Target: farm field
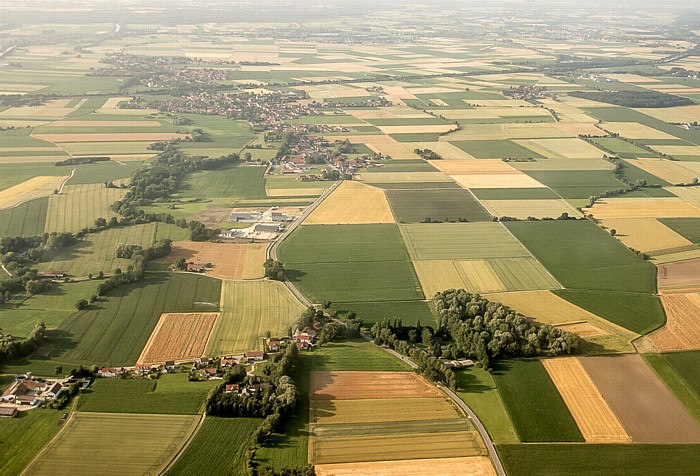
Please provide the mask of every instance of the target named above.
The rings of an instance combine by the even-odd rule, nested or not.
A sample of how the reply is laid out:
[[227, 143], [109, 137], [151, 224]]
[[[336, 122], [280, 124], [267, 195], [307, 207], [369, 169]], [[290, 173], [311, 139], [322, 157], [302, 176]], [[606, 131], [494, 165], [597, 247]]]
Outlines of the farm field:
[[249, 351], [261, 349], [263, 336], [269, 330], [273, 336], [283, 336], [304, 311], [304, 307], [297, 301], [281, 283], [273, 281], [224, 281], [221, 290], [221, 314], [211, 334], [205, 353], [213, 356], [239, 354]]
[[51, 196], [55, 190], [59, 190], [69, 177], [63, 176], [38, 176], [19, 184], [0, 191], [0, 209], [10, 208], [33, 199]]
[[642, 158], [637, 160], [629, 160], [628, 162], [645, 171], [666, 181], [671, 184], [691, 183], [693, 179], [698, 176], [698, 172], [697, 167], [693, 164], [683, 162], [671, 161], [666, 159]]
[[415, 223], [425, 221], [429, 219], [436, 221], [491, 221], [493, 216], [476, 201], [469, 191], [460, 189], [433, 189], [431, 190], [386, 190], [386, 195], [394, 215], [398, 223]]
[[160, 318], [137, 362], [150, 364], [161, 363], [171, 360], [177, 361], [192, 360], [203, 356], [208, 341], [213, 328], [219, 316], [219, 313], [164, 313]]
[[665, 325], [643, 338], [645, 345], [651, 344], [654, 350], [663, 352], [700, 349], [700, 326], [697, 320], [697, 316], [700, 311], [700, 294], [694, 293], [675, 293], [662, 295], [660, 298], [664, 308], [667, 319]]
[[558, 218], [565, 213], [572, 217], [577, 217], [581, 215], [580, 212], [563, 200], [540, 200], [536, 199], [526, 200], [513, 200], [500, 199], [496, 200], [486, 200], [482, 201], [483, 205], [490, 211], [492, 215], [499, 217], [511, 217], [523, 220], [529, 217], [540, 218]]
[[188, 374], [182, 373], [161, 375], [156, 381], [144, 378], [132, 379], [100, 379], [94, 382], [88, 391], [82, 393], [76, 409], [82, 412], [158, 414], [195, 414], [202, 413], [206, 393], [222, 382], [216, 380], [192, 382], [188, 381]]
[[387, 372], [406, 371], [410, 369], [407, 364], [391, 356], [376, 346], [363, 339], [357, 339], [340, 342], [333, 342], [326, 344], [309, 355], [311, 362], [311, 368], [315, 371], [322, 371], [326, 372], [337, 371], [372, 372]]
[[39, 198], [21, 204], [9, 209], [0, 210], [0, 235], [5, 236], [33, 236], [43, 233], [47, 213], [48, 203], [48, 198]]
[[40, 264], [40, 268], [47, 270], [60, 270], [72, 276], [81, 277], [90, 274], [96, 275], [101, 271], [109, 275], [117, 268], [125, 269], [129, 264], [129, 260], [115, 257], [115, 251], [120, 243], [137, 244], [145, 249], [153, 246], [155, 234], [155, 224], [147, 224], [112, 228], [93, 234], [88, 235], [74, 246], [61, 252], [49, 262]]
[[48, 205], [46, 221], [44, 228], [45, 232], [76, 232], [93, 226], [97, 218], [109, 219], [118, 215], [109, 209], [113, 203], [123, 198], [126, 193], [126, 189], [108, 188], [101, 184], [83, 184], [81, 185], [66, 185], [60, 194], [51, 195], [48, 199]]
[[700, 390], [697, 380], [694, 375], [700, 353], [697, 351], [690, 351], [688, 352], [676, 352], [661, 354], [645, 354], [644, 358], [659, 377], [668, 387], [682, 403], [688, 412], [700, 425]]
[[172, 264], [182, 257], [186, 262], [203, 263], [211, 263], [214, 267], [207, 271], [207, 275], [223, 279], [242, 280], [259, 279], [263, 277], [265, 256], [267, 246], [261, 243], [255, 244], [216, 243], [184, 241], [174, 241], [172, 245], [172, 252], [167, 256], [158, 261], [165, 264]]
[[375, 372], [353, 371], [314, 371], [311, 376], [310, 393], [312, 400], [349, 400], [383, 398], [443, 398], [440, 391], [426, 380], [410, 372]]
[[394, 223], [394, 218], [383, 190], [352, 181], [345, 181], [305, 219], [304, 224], [321, 224], [325, 225], [340, 224], [360, 224], [383, 223]]
[[628, 247], [645, 253], [667, 249], [675, 249], [693, 244], [684, 237], [665, 225], [660, 221], [655, 218], [613, 218], [601, 220], [601, 223], [608, 229], [617, 231], [615, 236]]
[[38, 409], [22, 413], [17, 417], [12, 419], [3, 418], [0, 430], [0, 474], [19, 474], [22, 470], [31, 460], [51, 439], [60, 429], [59, 424], [61, 415], [60, 411], [44, 409]]
[[209, 170], [192, 173], [186, 177], [182, 186], [179, 190], [180, 195], [187, 197], [212, 199], [210, 198], [266, 199], [264, 172], [265, 168], [260, 166], [235, 165], [223, 166], [215, 170]]
[[696, 259], [688, 259], [684, 260], [658, 264], [658, 285], [661, 293], [684, 292], [689, 292], [700, 288], [700, 272], [698, 267], [700, 264], [700, 260]]
[[487, 457], [475, 456], [477, 457], [422, 459], [418, 466], [415, 460], [390, 461], [382, 462], [378, 461], [359, 463], [315, 464], [316, 473], [320, 476], [353, 476], [359, 474], [372, 474], [378, 476], [419, 476], [439, 474], [443, 476], [462, 476], [467, 474], [477, 476], [488, 476], [496, 474], [490, 461]]
[[[29, 466], [26, 470], [29, 474], [74, 474], [78, 472], [92, 472], [101, 474], [152, 473], [161, 471], [176, 454], [195, 429], [201, 417], [166, 415], [147, 415], [75, 413], [66, 423], [61, 433], [61, 437], [51, 442]], [[97, 459], [92, 456], [107, 447], [119, 448], [123, 457], [118, 461], [111, 459]], [[132, 428], [139, 428], [139, 432], [134, 432]]]
[[435, 318], [433, 314], [429, 303], [425, 301], [392, 301], [390, 302], [349, 302], [331, 305], [342, 315], [351, 311], [356, 312], [358, 317], [367, 325], [387, 319], [391, 320], [400, 318], [405, 325], [414, 325], [419, 322], [425, 325], [430, 325], [435, 322]]
[[700, 443], [700, 427], [678, 400], [639, 355], [629, 355], [610, 357], [587, 357], [579, 360], [608, 404], [633, 440], [640, 443]]
[[245, 472], [245, 453], [253, 441], [251, 436], [262, 420], [251, 418], [220, 418], [207, 416], [202, 426], [171, 468], [165, 474], [172, 476], [198, 476], [204, 474], [241, 474]]

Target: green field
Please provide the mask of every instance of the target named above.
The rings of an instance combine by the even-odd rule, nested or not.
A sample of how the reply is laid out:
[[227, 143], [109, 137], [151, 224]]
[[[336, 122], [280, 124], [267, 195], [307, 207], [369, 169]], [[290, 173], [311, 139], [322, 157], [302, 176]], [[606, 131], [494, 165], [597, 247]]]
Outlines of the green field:
[[412, 259], [473, 259], [496, 258], [529, 257], [529, 254], [501, 223], [448, 223], [446, 224], [423, 224], [401, 225], [400, 229], [407, 249]]
[[508, 140], [471, 140], [467, 141], [455, 141], [450, 143], [476, 158], [481, 159], [500, 159], [504, 158], [523, 159], [531, 158], [544, 159], [542, 155], [516, 143]]
[[228, 418], [206, 417], [205, 421], [185, 450], [166, 474], [170, 476], [231, 475], [245, 474], [245, 453], [252, 444], [252, 434], [260, 424], [262, 420], [253, 418]]
[[659, 220], [665, 225], [669, 227], [693, 243], [700, 243], [700, 218], [664, 218]]
[[560, 287], [559, 283], [547, 272], [547, 270], [532, 257], [524, 257], [522, 258], [501, 258], [489, 259], [488, 262], [505, 286], [507, 290], [536, 290], [558, 288]]
[[[200, 419], [200, 416], [176, 415], [145, 415], [123, 414], [74, 413], [66, 423], [60, 438], [53, 440], [27, 469], [27, 474], [46, 475], [56, 474], [58, 467], [61, 474], [159, 474], [180, 449], [195, 429]], [[111, 458], [96, 458], [104, 450], [119, 452], [120, 457], [118, 461]]]
[[533, 200], [556, 199], [561, 198], [549, 188], [491, 188], [481, 189], [476, 188], [470, 189], [479, 200]]
[[538, 360], [512, 360], [498, 363], [493, 374], [496, 385], [514, 426], [521, 441], [526, 442], [580, 442], [585, 441], [567, 407], [543, 366]]
[[265, 167], [260, 166], [230, 165], [215, 170], [199, 171], [188, 176], [179, 190], [178, 194], [185, 197], [206, 198], [234, 198], [257, 199], [266, 197], [264, 173]]
[[607, 191], [627, 188], [627, 185], [617, 180], [610, 171], [602, 170], [587, 170], [583, 171], [577, 170], [545, 171], [525, 170], [524, 172], [543, 184], [551, 188], [564, 199], [586, 199], [592, 196], [597, 195]]
[[[47, 163], [42, 162], [38, 163], [6, 164], [0, 164], [0, 191], [21, 183], [36, 176], [66, 176], [70, 175], [70, 170], [62, 167], [57, 167], [52, 163]], [[75, 170], [77, 175], [81, 169]]]
[[143, 167], [144, 161], [110, 161], [80, 166], [67, 166], [72, 169], [75, 168], [76, 171], [73, 177], [68, 182], [69, 185], [76, 185], [94, 183], [103, 183], [108, 181], [126, 178], [131, 176], [138, 170]]
[[82, 392], [78, 404], [77, 410], [87, 412], [120, 413], [184, 414], [194, 414], [201, 413], [205, 396], [210, 389], [222, 383], [216, 380], [196, 382], [189, 382], [187, 373], [161, 375], [157, 381], [143, 378], [133, 379], [99, 379], [87, 390]]
[[107, 188], [102, 184], [82, 184], [80, 185], [71, 185], [64, 187], [61, 193], [53, 195], [48, 198], [48, 206], [45, 227], [44, 231], [48, 233], [55, 232], [76, 232], [94, 226], [96, 218], [103, 218], [108, 219], [119, 216], [110, 209], [111, 205], [125, 196], [126, 190], [114, 188]]
[[112, 228], [93, 234], [88, 235], [76, 245], [62, 252], [49, 262], [40, 264], [39, 268], [45, 270], [59, 270], [73, 276], [85, 276], [91, 273], [96, 276], [99, 271], [110, 274], [118, 267], [125, 271], [129, 264], [129, 260], [115, 257], [115, 251], [120, 243], [137, 244], [145, 248], [153, 246], [155, 234], [155, 223]]
[[271, 281], [224, 281], [221, 290], [221, 313], [211, 334], [207, 348], [207, 354], [216, 356], [238, 354], [262, 348], [262, 340], [268, 330], [274, 336], [287, 336], [288, 329], [292, 328], [305, 308], [295, 299], [282, 283]]
[[668, 476], [687, 475], [695, 473], [700, 465], [700, 445], [667, 445], [585, 444], [576, 445], [566, 444], [540, 444], [536, 445], [499, 445], [497, 449], [508, 476], [576, 476], [580, 475], [595, 476]]
[[605, 149], [610, 150], [614, 154], [621, 158], [657, 157], [657, 155], [619, 138], [605, 137], [596, 137], [590, 139], [594, 143], [601, 146]]
[[49, 197], [31, 200], [9, 209], [0, 210], [0, 236], [31, 236], [43, 234], [48, 209]]
[[422, 325], [435, 325], [435, 319], [429, 303], [425, 301], [394, 301], [390, 302], [348, 302], [339, 304], [335, 304], [331, 307], [338, 311], [341, 316], [353, 310], [357, 314], [357, 318], [363, 321], [363, 325], [370, 326], [374, 323], [383, 321], [385, 319], [391, 320], [400, 319], [404, 325], [415, 325], [419, 320]]
[[650, 294], [623, 293], [577, 290], [566, 290], [555, 290], [554, 293], [574, 304], [620, 326], [639, 334], [646, 334], [662, 326], [666, 321], [664, 309], [658, 297]]
[[645, 354], [644, 357], [650, 365], [684, 405], [688, 411], [700, 425], [700, 382], [697, 376], [698, 363], [700, 362], [700, 351], [691, 351], [689, 352], [678, 352], [663, 354]]
[[613, 237], [587, 220], [556, 220], [535, 222], [509, 222], [505, 225], [523, 244], [551, 273], [565, 288], [643, 293], [656, 293], [656, 267], [636, 256], [627, 248]]
[[183, 114], [183, 116], [191, 121], [189, 128], [201, 128], [205, 133], [204, 139], [198, 142], [186, 142], [178, 145], [179, 149], [193, 156], [200, 155], [199, 149], [208, 149], [215, 148], [228, 150], [227, 154], [234, 153], [238, 153], [254, 136], [249, 125], [246, 121], [233, 121], [225, 117], [210, 115]]
[[492, 440], [498, 444], [519, 442], [518, 437], [498, 391], [492, 375], [482, 369], [476, 367], [456, 372], [457, 385], [457, 394], [477, 415], [486, 428]]
[[377, 346], [363, 339], [327, 343], [314, 350], [310, 355], [312, 359], [311, 370], [317, 371], [409, 371], [410, 369], [407, 364], [385, 352]]
[[386, 194], [393, 213], [399, 223], [415, 223], [423, 221], [429, 218], [435, 221], [491, 221], [492, 217], [472, 195], [469, 191], [462, 189], [446, 189], [442, 190], [387, 190]]
[[[364, 174], [376, 174], [396, 172], [436, 172], [435, 168], [423, 159], [412, 159], [408, 160], [401, 160], [384, 162], [381, 167], [372, 167], [360, 172]], [[376, 177], [372, 180], [377, 181], [381, 179]]]
[[53, 410], [40, 409], [20, 412], [19, 416], [12, 419], [3, 418], [0, 422], [0, 474], [7, 475], [18, 475], [32, 459], [51, 439], [58, 432], [62, 412]]

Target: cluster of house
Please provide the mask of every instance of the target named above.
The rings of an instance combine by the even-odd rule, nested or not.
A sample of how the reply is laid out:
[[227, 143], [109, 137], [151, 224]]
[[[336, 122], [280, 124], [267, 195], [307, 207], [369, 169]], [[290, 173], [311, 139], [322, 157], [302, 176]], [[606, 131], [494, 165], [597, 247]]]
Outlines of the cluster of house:
[[251, 226], [243, 229], [231, 229], [223, 231], [219, 236], [223, 238], [233, 239], [233, 238], [256, 239], [268, 240], [276, 238], [278, 234], [284, 230], [285, 226], [284, 224], [293, 220], [293, 217], [278, 211], [278, 207], [273, 207], [264, 212], [252, 211], [233, 211], [229, 216], [228, 221], [236, 223], [251, 223]]
[[516, 88], [511, 87], [510, 89], [503, 91], [504, 95], [508, 96], [514, 99], [523, 100], [527, 101], [532, 99], [543, 98], [549, 96], [549, 93], [545, 91], [541, 88], [533, 85], [521, 85]]
[[33, 378], [30, 374], [17, 376], [14, 382], [4, 391], [0, 397], [0, 403], [13, 404], [12, 406], [6, 405], [0, 405], [0, 416], [7, 417], [14, 417], [18, 410], [17, 406], [25, 405], [30, 406], [37, 406], [55, 399], [63, 392], [65, 388], [64, 384], [57, 381], [38, 379]]

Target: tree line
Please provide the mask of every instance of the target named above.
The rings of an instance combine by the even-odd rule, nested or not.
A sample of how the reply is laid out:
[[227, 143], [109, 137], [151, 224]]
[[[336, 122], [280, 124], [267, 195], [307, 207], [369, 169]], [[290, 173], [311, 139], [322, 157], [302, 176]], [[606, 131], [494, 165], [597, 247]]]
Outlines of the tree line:
[[570, 96], [632, 108], [662, 108], [691, 105], [694, 104], [692, 100], [684, 97], [649, 90], [643, 91], [635, 91], [623, 90], [621, 91], [574, 91], [567, 93]]

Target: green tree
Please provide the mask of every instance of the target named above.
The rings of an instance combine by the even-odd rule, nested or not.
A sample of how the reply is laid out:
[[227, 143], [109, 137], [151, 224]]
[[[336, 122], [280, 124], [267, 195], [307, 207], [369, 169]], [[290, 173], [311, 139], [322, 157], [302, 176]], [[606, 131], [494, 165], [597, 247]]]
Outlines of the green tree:
[[83, 310], [87, 308], [89, 303], [88, 302], [88, 301], [84, 299], [81, 299], [76, 302], [75, 306], [77, 310]]

